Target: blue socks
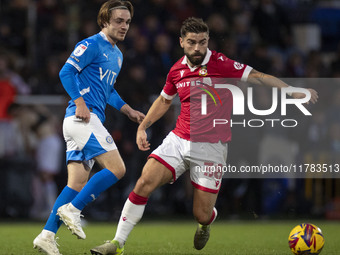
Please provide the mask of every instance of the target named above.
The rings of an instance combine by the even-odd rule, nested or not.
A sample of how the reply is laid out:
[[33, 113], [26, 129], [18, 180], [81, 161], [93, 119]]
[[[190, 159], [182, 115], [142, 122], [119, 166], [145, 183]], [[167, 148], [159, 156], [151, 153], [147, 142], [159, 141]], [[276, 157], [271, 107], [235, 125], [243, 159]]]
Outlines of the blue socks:
[[92, 176], [88, 182], [75, 198], [71, 201], [72, 205], [78, 209], [81, 210], [89, 203], [96, 199], [101, 193], [110, 187], [118, 181], [118, 179], [112, 172], [107, 169], [103, 169], [100, 171]]
[[60, 219], [56, 214], [59, 207], [70, 202], [78, 209], [81, 210], [89, 203], [94, 200], [104, 191], [110, 187], [118, 181], [118, 179], [112, 172], [107, 169], [103, 169], [94, 175], [85, 186], [79, 193], [75, 190], [72, 189], [67, 186], [64, 188], [56, 200], [51, 213], [45, 225], [44, 229], [56, 233], [63, 222]]
[[65, 187], [60, 194], [56, 200], [51, 213], [48, 219], [44, 228], [46, 230], [48, 230], [55, 233], [57, 232], [62, 222], [59, 217], [56, 214], [59, 207], [70, 202], [71, 201], [77, 196], [78, 192], [72, 189], [67, 186], [65, 186]]

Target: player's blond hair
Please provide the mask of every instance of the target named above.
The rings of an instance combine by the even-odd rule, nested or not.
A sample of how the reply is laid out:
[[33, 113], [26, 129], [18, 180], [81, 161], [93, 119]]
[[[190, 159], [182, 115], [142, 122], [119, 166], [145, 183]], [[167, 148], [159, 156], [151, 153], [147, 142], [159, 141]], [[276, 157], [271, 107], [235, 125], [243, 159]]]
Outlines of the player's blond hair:
[[109, 0], [102, 5], [99, 11], [97, 18], [97, 22], [101, 29], [105, 27], [105, 24], [109, 23], [112, 15], [112, 11], [115, 9], [127, 9], [130, 13], [132, 19], [134, 12], [134, 10], [133, 5], [128, 1], [113, 0]]
[[186, 36], [187, 33], [202, 33], [207, 32], [209, 35], [209, 28], [207, 24], [200, 18], [191, 17], [184, 20], [184, 21], [180, 30], [180, 33], [182, 38]]

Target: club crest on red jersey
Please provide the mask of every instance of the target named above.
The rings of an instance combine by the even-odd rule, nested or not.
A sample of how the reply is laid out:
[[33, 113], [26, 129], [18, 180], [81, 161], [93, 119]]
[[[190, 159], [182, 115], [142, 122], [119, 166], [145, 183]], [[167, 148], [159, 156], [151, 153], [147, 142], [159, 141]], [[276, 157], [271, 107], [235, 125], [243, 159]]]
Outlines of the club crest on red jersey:
[[199, 75], [201, 76], [205, 76], [209, 73], [207, 73], [207, 68], [205, 65], [201, 67], [199, 71]]

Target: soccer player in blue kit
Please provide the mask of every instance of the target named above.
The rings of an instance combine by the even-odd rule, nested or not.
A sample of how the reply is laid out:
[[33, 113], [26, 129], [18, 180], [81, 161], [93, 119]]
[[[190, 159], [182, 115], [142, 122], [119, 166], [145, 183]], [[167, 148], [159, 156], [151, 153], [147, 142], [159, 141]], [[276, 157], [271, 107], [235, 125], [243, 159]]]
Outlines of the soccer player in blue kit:
[[[114, 87], [116, 79], [121, 69], [123, 56], [116, 44], [119, 41], [123, 41], [128, 30], [133, 14], [133, 5], [128, 1], [109, 0], [102, 5], [98, 14], [97, 22], [101, 29], [100, 32], [78, 43], [60, 72], [60, 78], [65, 89], [71, 98], [67, 108], [63, 125], [63, 134], [67, 146], [66, 155], [68, 174], [67, 186], [63, 189], [56, 201], [45, 226], [41, 233], [33, 240], [34, 248], [51, 255], [60, 255], [55, 238], [56, 233], [63, 221], [78, 238], [85, 240], [86, 236], [81, 227], [80, 214], [83, 208], [125, 175], [125, 165], [111, 136], [102, 124], [105, 119], [105, 107], [109, 104], [126, 115], [133, 121], [140, 123], [145, 118], [144, 114], [133, 109], [121, 99]], [[95, 161], [103, 168], [88, 181], [91, 169]]]

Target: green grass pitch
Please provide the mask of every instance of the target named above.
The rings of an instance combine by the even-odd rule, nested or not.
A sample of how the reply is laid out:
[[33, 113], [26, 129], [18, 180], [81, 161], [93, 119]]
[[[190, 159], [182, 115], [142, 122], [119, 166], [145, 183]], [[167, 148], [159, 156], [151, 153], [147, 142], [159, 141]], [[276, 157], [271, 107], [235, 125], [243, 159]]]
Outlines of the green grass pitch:
[[[303, 222], [299, 221], [218, 221], [213, 224], [210, 239], [206, 247], [200, 251], [196, 251], [193, 247], [193, 236], [196, 229], [196, 224], [192, 221], [144, 221], [137, 225], [131, 234], [128, 241], [125, 246], [125, 254], [128, 255], [171, 255], [247, 255], [288, 255], [292, 254], [289, 249], [287, 240], [290, 230], [296, 225]], [[32, 241], [41, 230], [44, 223], [14, 223], [2, 222], [0, 225], [0, 254], [9, 255], [40, 254], [37, 250], [33, 249]], [[87, 235], [86, 240], [79, 240], [68, 231], [64, 225], [58, 232], [60, 248], [60, 252], [64, 255], [81, 255], [90, 254], [90, 249], [113, 237], [116, 229], [116, 223], [112, 222], [106, 223], [99, 223], [89, 222], [84, 230]], [[325, 246], [320, 255], [340, 254], [340, 244], [339, 240], [340, 230], [340, 222], [320, 221], [314, 221], [312, 222], [321, 228], [325, 237]]]

